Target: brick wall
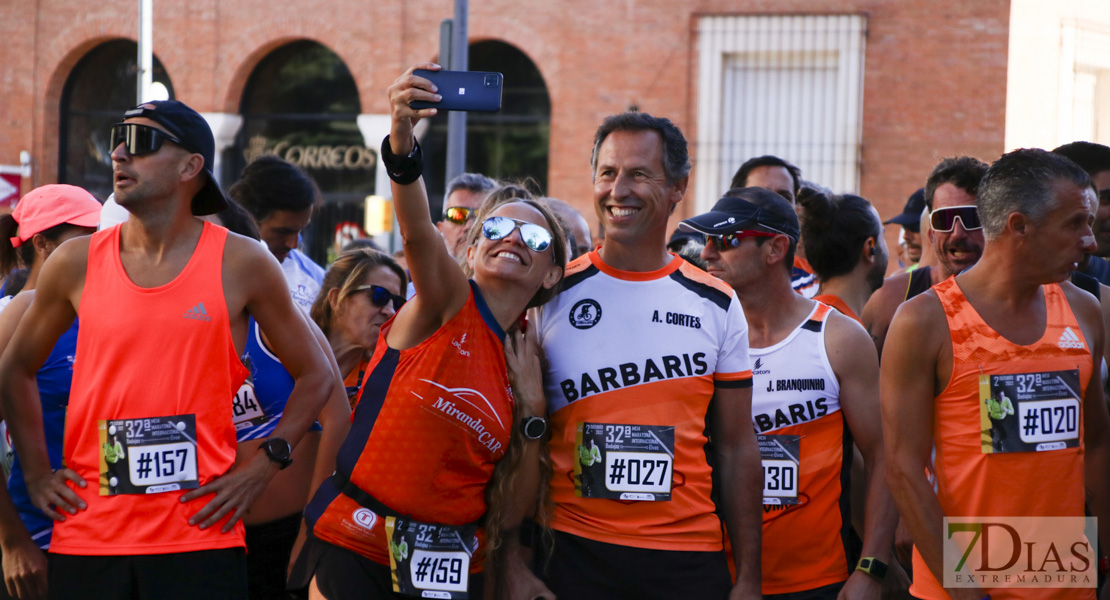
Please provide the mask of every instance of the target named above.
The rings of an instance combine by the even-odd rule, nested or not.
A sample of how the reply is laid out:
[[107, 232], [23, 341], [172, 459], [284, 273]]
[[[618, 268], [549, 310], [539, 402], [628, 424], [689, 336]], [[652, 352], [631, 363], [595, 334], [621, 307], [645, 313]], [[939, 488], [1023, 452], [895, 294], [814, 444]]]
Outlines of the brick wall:
[[[515, 45], [535, 62], [548, 86], [552, 104], [549, 194], [578, 205], [593, 223], [588, 158], [593, 132], [603, 116], [633, 106], [672, 119], [693, 139], [696, 129], [696, 26], [699, 15], [839, 13], [867, 14], [861, 192], [887, 217], [893, 215], [941, 157], [965, 152], [992, 161], [1003, 149], [1009, 0], [706, 0], [698, 2], [667, 0], [565, 0], [557, 1], [486, 0], [471, 3], [470, 39], [497, 39]], [[386, 112], [384, 89], [409, 64], [437, 56], [439, 20], [452, 16], [451, 0], [410, 0], [350, 1], [196, 0], [186, 3], [157, 1], [154, 14], [155, 52], [168, 71], [178, 97], [202, 111], [235, 112], [250, 71], [270, 50], [291, 40], [308, 38], [327, 45], [345, 60], [358, 84], [364, 113]], [[59, 102], [64, 81], [77, 60], [97, 44], [118, 37], [135, 38], [137, 11], [135, 0], [41, 0], [9, 3], [0, 22], [0, 63], [7, 65], [0, 76], [0, 163], [17, 164], [20, 149], [33, 150], [40, 184], [57, 180]], [[693, 202], [685, 202], [675, 219], [689, 216]]]

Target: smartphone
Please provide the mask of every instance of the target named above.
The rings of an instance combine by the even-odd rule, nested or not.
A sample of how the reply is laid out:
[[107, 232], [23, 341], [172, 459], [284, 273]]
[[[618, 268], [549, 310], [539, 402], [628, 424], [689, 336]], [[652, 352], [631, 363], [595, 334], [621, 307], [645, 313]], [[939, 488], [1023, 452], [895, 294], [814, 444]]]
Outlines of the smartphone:
[[495, 112], [500, 110], [502, 97], [503, 77], [501, 73], [493, 72], [459, 71], [432, 71], [419, 69], [412, 72], [416, 75], [432, 81], [437, 87], [442, 98], [441, 102], [414, 101], [409, 104], [414, 109], [434, 108], [441, 110]]

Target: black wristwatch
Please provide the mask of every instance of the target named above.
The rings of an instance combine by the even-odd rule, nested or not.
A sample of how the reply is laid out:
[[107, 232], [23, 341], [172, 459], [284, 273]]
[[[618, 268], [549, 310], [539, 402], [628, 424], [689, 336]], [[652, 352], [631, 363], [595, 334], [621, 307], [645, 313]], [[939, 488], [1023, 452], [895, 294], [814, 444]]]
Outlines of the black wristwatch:
[[856, 570], [861, 571], [880, 581], [885, 578], [888, 568], [886, 564], [873, 557], [862, 557], [859, 561]]
[[543, 437], [547, 430], [547, 421], [544, 417], [536, 416], [531, 416], [521, 420], [521, 429], [525, 438], [529, 440], [538, 440]]
[[279, 465], [280, 469], [284, 469], [291, 465], [293, 461], [292, 454], [292, 446], [284, 439], [277, 437], [271, 437], [264, 442], [261, 446], [269, 459]]

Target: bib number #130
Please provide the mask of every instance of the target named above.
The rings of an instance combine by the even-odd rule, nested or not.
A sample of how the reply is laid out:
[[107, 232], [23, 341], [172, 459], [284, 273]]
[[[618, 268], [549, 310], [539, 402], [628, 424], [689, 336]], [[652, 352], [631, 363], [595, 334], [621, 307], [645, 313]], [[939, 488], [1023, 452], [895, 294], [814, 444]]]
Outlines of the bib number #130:
[[800, 436], [781, 434], [757, 434], [757, 441], [760, 451], [764, 477], [763, 505], [791, 506], [798, 503], [800, 460]]
[[198, 488], [198, 476], [195, 414], [164, 417], [154, 417], [139, 419], [98, 420], [100, 476], [99, 495], [148, 494]]
[[1036, 452], [1075, 448], [1079, 446], [1079, 427], [1082, 419], [1079, 389], [1079, 370], [1004, 374], [980, 374], [979, 383], [982, 453]]
[[674, 456], [674, 426], [666, 426], [590, 423], [579, 423], [577, 427], [575, 473], [576, 496], [581, 497], [641, 501], [669, 501], [671, 497]]
[[470, 560], [478, 545], [475, 525], [457, 526], [430, 524], [399, 517], [386, 517], [385, 527], [389, 545], [393, 591], [409, 597], [460, 600], [467, 600]]

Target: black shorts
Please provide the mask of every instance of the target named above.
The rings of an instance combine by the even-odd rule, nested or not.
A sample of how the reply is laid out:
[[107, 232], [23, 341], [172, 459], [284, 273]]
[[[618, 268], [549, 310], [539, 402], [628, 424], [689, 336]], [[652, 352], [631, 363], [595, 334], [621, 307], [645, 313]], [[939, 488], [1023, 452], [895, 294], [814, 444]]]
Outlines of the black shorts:
[[82, 556], [51, 553], [48, 561], [49, 598], [60, 600], [247, 600], [246, 556], [243, 548], [224, 549], [166, 554], [119, 556]]
[[[315, 577], [316, 586], [326, 600], [351, 600], [406, 599], [409, 598], [393, 592], [391, 570], [389, 566], [380, 564], [356, 553], [309, 536], [297, 561], [290, 579], [290, 588], [306, 585]], [[484, 594], [484, 575], [480, 573], [471, 573], [468, 583], [468, 596], [472, 599], [481, 599]]]
[[544, 578], [549, 588], [559, 598], [570, 598], [578, 600], [637, 599], [726, 599], [732, 587], [731, 577], [724, 552], [669, 551], [638, 548], [609, 544], [555, 531], [554, 547]]
[[302, 515], [297, 513], [293, 515], [262, 524], [246, 526], [248, 585], [250, 600], [286, 600], [291, 597], [286, 591], [287, 570], [292, 549], [297, 537], [302, 519]]
[[763, 596], [764, 600], [836, 600], [840, 591], [847, 582], [840, 582], [821, 587], [803, 591], [772, 595], [764, 594]]

